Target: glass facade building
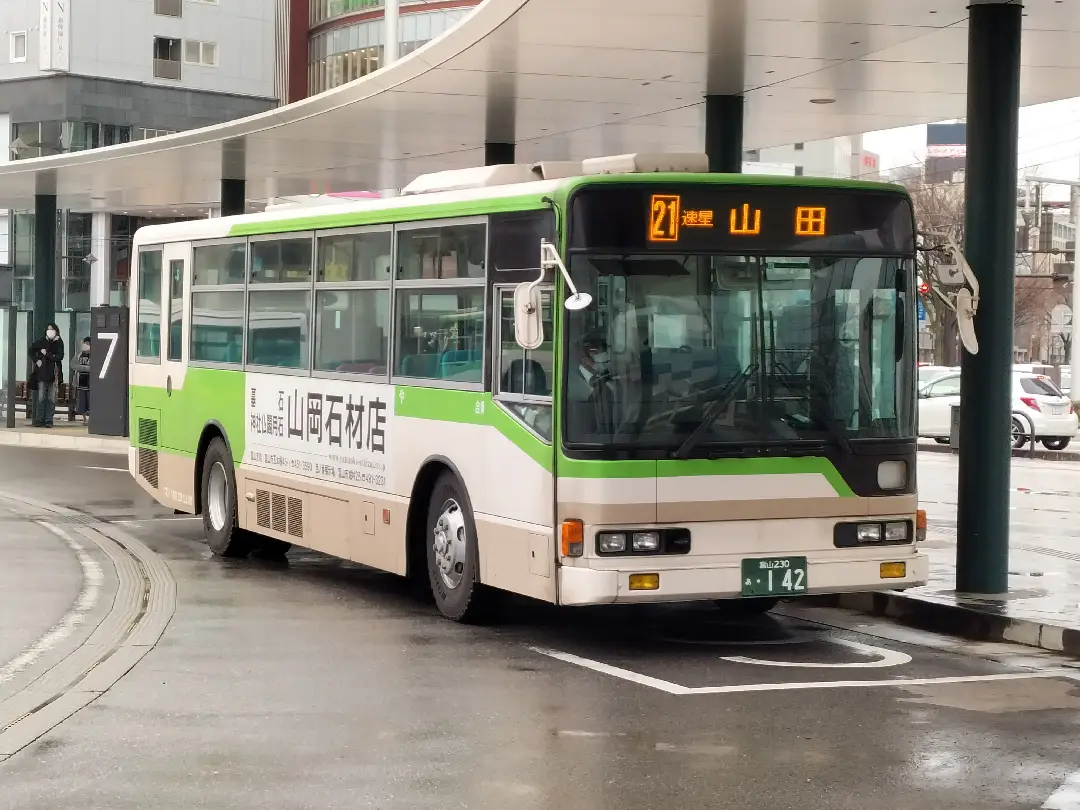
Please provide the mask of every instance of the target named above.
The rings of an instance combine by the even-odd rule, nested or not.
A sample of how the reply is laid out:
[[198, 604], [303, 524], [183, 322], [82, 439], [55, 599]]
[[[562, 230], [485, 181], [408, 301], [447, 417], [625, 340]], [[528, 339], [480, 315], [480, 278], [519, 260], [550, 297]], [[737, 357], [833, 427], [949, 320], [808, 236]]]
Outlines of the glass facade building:
[[[356, 22], [348, 22], [315, 32], [309, 37], [308, 58], [308, 95], [315, 95], [362, 77], [378, 69], [384, 62], [385, 21], [380, 16]], [[476, 2], [465, 0], [460, 7], [421, 11], [410, 5], [402, 5], [398, 26], [399, 56], [403, 57], [454, 27], [470, 13]], [[312, 19], [331, 19], [351, 12], [337, 10], [349, 6], [362, 6], [352, 11], [365, 11], [371, 7], [382, 8], [382, 2], [366, 3], [362, 0], [311, 0]], [[335, 11], [329, 17], [318, 18], [323, 11]]]

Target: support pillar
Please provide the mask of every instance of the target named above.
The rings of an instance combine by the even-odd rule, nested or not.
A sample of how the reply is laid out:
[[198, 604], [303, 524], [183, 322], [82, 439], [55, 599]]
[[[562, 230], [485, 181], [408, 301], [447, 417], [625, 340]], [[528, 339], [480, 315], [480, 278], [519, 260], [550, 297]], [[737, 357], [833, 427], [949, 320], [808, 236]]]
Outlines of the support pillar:
[[965, 239], [964, 252], [978, 279], [981, 293], [975, 324], [980, 353], [962, 355], [962, 372], [958, 498], [957, 591], [969, 593], [1002, 594], [1008, 590], [1008, 579], [1013, 323], [1017, 166], [1022, 8], [1019, 4], [972, 4], [969, 19]]
[[112, 266], [112, 250], [111, 237], [112, 215], [107, 212], [95, 212], [92, 217], [91, 232], [91, 253], [95, 260], [90, 265], [90, 306], [94, 307], [108, 305], [110, 300], [110, 270]]
[[729, 173], [742, 173], [743, 156], [744, 97], [740, 95], [707, 95], [705, 101], [705, 150], [708, 157], [710, 172]]
[[383, 62], [380, 67], [386, 67], [397, 61], [399, 57], [399, 10], [400, 0], [384, 0], [384, 45]]
[[485, 142], [485, 165], [489, 166], [507, 164], [513, 164], [515, 160], [515, 143]]
[[221, 216], [227, 216], [244, 214], [246, 210], [246, 192], [244, 180], [230, 179], [221, 179]]
[[35, 195], [34, 242], [34, 264], [33, 269], [34, 291], [34, 340], [44, 334], [46, 324], [55, 320], [57, 265], [57, 199], [55, 195], [40, 195]]

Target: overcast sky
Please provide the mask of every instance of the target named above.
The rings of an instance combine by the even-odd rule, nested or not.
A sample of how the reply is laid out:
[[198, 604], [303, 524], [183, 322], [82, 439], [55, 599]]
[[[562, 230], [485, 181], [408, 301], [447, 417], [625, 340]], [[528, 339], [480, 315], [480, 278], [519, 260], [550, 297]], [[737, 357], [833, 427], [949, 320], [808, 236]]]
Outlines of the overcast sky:
[[[1080, 97], [1021, 109], [1020, 121], [1019, 166], [1026, 174], [1074, 180], [1080, 176]], [[882, 168], [888, 169], [920, 162], [925, 155], [926, 127], [916, 126], [866, 134], [864, 141], [865, 148], [880, 155]], [[1048, 197], [1068, 199], [1068, 191], [1065, 187], [1047, 188]]]

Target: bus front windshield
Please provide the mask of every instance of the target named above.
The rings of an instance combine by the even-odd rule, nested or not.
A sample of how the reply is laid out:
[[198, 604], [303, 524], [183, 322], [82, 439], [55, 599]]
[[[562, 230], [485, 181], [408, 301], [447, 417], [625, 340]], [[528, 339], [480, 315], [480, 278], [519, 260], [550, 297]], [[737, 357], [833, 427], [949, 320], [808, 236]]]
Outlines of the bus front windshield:
[[569, 266], [576, 285], [594, 297], [591, 307], [568, 313], [564, 437], [567, 448], [623, 450], [648, 457], [714, 457], [743, 454], [767, 445], [832, 444], [848, 452], [862, 440], [911, 439], [914, 435], [913, 305], [910, 261], [899, 258], [835, 257], [777, 258], [707, 254], [668, 255], [576, 253]]

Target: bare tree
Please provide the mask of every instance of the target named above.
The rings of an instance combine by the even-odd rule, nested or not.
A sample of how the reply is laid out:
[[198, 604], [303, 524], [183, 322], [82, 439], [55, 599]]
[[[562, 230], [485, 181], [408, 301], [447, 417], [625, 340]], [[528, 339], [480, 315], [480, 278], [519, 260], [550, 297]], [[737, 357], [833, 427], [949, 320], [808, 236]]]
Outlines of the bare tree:
[[[913, 201], [917, 226], [920, 231], [930, 231], [948, 234], [959, 245], [963, 246], [965, 230], [964, 189], [961, 184], [927, 183], [923, 177], [906, 184]], [[927, 314], [928, 327], [933, 337], [935, 364], [954, 366], [959, 364], [959, 349], [955, 313], [945, 305], [937, 293], [938, 283], [935, 270], [941, 255], [923, 250], [919, 255], [918, 271], [921, 278], [931, 289], [928, 295], [920, 295]]]

